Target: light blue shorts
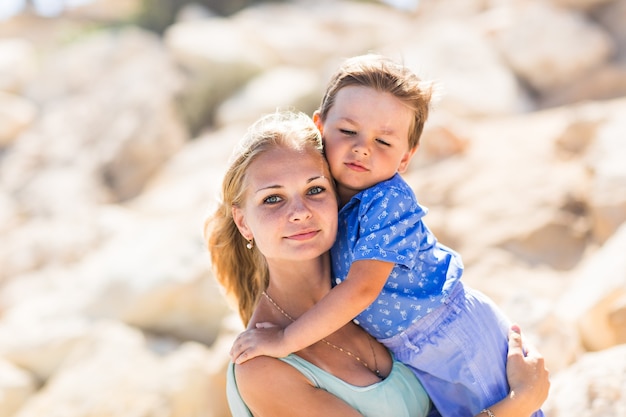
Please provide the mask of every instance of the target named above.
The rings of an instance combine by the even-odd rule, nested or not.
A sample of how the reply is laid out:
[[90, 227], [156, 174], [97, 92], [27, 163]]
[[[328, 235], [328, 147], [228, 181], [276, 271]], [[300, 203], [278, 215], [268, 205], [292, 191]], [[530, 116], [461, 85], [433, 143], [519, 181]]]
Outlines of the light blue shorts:
[[[474, 416], [483, 409], [496, 403], [508, 395], [509, 388], [506, 376], [506, 364], [508, 348], [508, 334], [510, 322], [492, 300], [478, 291], [464, 287], [460, 281], [454, 287], [447, 302], [410, 327], [402, 333], [380, 341], [392, 351], [398, 360], [412, 368], [431, 398], [440, 415], [444, 417], [457, 417]], [[540, 410], [532, 416], [540, 417], [544, 415]]]

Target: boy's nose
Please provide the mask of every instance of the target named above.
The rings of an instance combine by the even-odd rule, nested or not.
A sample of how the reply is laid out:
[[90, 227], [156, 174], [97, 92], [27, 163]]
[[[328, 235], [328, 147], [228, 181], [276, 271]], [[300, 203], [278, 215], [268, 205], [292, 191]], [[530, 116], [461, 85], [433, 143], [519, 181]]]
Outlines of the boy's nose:
[[360, 143], [356, 143], [353, 147], [352, 151], [355, 153], [367, 156], [368, 155], [368, 151], [367, 147]]

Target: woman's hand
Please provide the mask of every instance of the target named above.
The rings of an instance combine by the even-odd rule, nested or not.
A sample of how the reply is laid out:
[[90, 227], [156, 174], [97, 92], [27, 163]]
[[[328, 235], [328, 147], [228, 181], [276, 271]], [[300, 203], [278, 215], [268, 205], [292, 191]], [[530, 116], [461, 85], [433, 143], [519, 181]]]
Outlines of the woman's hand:
[[[528, 344], [523, 345], [521, 331], [518, 325], [512, 325], [509, 331], [509, 345], [506, 371], [510, 389], [508, 396], [488, 409], [497, 417], [528, 417], [540, 408], [546, 399], [550, 388], [549, 373], [542, 355], [533, 347]], [[481, 412], [476, 416], [485, 417], [489, 413]]]
[[516, 325], [512, 325], [509, 334], [509, 348], [507, 366], [507, 376], [510, 388], [510, 396], [515, 397], [520, 396], [524, 397], [524, 401], [533, 410], [538, 410], [547, 398], [550, 386], [549, 376], [549, 372], [545, 365], [544, 357], [532, 346], [528, 343], [524, 346], [522, 342], [521, 329]]

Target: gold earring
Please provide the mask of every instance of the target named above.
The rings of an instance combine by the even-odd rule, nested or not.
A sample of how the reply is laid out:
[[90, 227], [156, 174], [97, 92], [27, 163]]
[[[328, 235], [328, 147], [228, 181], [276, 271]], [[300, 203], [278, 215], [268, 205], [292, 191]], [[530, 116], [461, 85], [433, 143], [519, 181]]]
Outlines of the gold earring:
[[248, 249], [252, 249], [254, 246], [253, 238], [251, 239], [249, 239], [247, 245], [246, 243], [246, 248]]

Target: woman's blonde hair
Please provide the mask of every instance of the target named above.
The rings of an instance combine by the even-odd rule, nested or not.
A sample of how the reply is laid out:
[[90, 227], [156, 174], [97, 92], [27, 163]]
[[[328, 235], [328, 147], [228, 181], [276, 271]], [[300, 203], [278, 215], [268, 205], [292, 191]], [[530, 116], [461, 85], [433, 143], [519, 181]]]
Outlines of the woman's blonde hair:
[[269, 279], [268, 268], [264, 257], [254, 246], [251, 250], [246, 247], [247, 241], [240, 233], [233, 219], [232, 208], [243, 206], [246, 192], [248, 167], [260, 155], [267, 151], [278, 148], [285, 148], [300, 151], [307, 149], [313, 149], [322, 154], [322, 139], [319, 131], [309, 116], [301, 112], [279, 111], [260, 118], [250, 127], [234, 152], [223, 180], [221, 194], [217, 209], [205, 220], [204, 235], [210, 255], [214, 272], [217, 280], [224, 288], [228, 296], [235, 299], [242, 321], [247, 326], [261, 292], [267, 287]]
[[434, 83], [423, 81], [407, 67], [381, 55], [373, 54], [367, 54], [350, 58], [343, 62], [331, 78], [318, 110], [321, 120], [325, 120], [330, 109], [334, 105], [337, 93], [343, 88], [349, 86], [360, 86], [372, 88], [380, 92], [388, 92], [403, 102], [414, 113], [408, 133], [409, 145], [411, 149], [417, 147], [426, 121], [428, 117], [430, 104], [434, 89]]

